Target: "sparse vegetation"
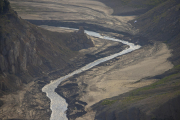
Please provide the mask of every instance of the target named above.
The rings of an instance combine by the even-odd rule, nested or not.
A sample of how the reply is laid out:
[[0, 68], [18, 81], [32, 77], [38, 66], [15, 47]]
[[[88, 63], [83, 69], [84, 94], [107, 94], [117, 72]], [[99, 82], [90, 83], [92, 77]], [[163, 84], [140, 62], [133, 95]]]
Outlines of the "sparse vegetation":
[[132, 90], [132, 95], [136, 95], [141, 93], [142, 92], [143, 92], [157, 88], [161, 85], [165, 84], [169, 81], [174, 77], [179, 76], [179, 73], [175, 74], [173, 74], [166, 77], [160, 80], [159, 80], [156, 82], [148, 86], [134, 90], [133, 92]]
[[[180, 95], [180, 65], [178, 62], [173, 63], [176, 65], [173, 69], [168, 71], [167, 74], [162, 75], [160, 79], [156, 82], [148, 86], [136, 89], [122, 95], [104, 100], [99, 104], [102, 110], [107, 109], [107, 112], [110, 109], [114, 110], [112, 113], [117, 115], [127, 108], [133, 106], [139, 107], [137, 112], [139, 115], [143, 108], [144, 111], [148, 109], [148, 113], [150, 114], [166, 102]], [[180, 6], [178, 3], [174, 8], [169, 6], [169, 4], [160, 4], [168, 0], [118, 0], [125, 6], [137, 8], [151, 8], [156, 7], [138, 18], [137, 26], [139, 27], [142, 33], [145, 32], [146, 37], [150, 37], [151, 40], [163, 40], [165, 44], [170, 44], [171, 48], [175, 47], [173, 51], [174, 52], [176, 48], [179, 49], [178, 43], [180, 38], [176, 36], [176, 32], [179, 32], [179, 29], [176, 29], [179, 27], [180, 19], [176, 19], [178, 15], [176, 14], [180, 11]], [[25, 35], [29, 35], [36, 34], [35, 39], [38, 41], [37, 46], [37, 55], [41, 57], [46, 66], [41, 65], [40, 67], [33, 66], [33, 67], [29, 66], [27, 68], [30, 72], [23, 76], [24, 75], [20, 76], [25, 79], [31, 75], [34, 75], [34, 73], [39, 74], [38, 71], [47, 69], [47, 74], [53, 67], [62, 66], [67, 63], [70, 58], [78, 53], [71, 50], [66, 46], [66, 42], [71, 43], [70, 39], [72, 34], [67, 33], [67, 34], [50, 33], [44, 30], [37, 28], [32, 25], [26, 23], [27, 26], [22, 26], [25, 28], [29, 28], [30, 32], [23, 29], [25, 31]], [[0, 0], [0, 12], [3, 14], [9, 10], [9, 3], [4, 0]], [[33, 10], [22, 6], [19, 10], [28, 12]], [[18, 36], [13, 37], [22, 38], [18, 34], [22, 33], [17, 30], [12, 32]], [[9, 26], [8, 30], [4, 32], [10, 36], [12, 26]], [[4, 25], [14, 22], [5, 18]], [[158, 119], [157, 116], [152, 115], [151, 119]], [[0, 26], [0, 38], [3, 31]], [[32, 39], [27, 38], [25, 42], [32, 41]], [[178, 57], [173, 53], [177, 62], [178, 61]], [[40, 30], [41, 32], [37, 34], [36, 30]], [[46, 34], [42, 38], [41, 34]], [[20, 59], [24, 58], [21, 55], [19, 58]], [[63, 43], [62, 39], [67, 41], [64, 42]], [[17, 24], [18, 28], [21, 25]], [[178, 56], [180, 51], [177, 51]], [[11, 78], [15, 77], [12, 74]], [[117, 108], [110, 108], [115, 106]], [[11, 81], [9, 83], [13, 82], [12, 78]], [[172, 39], [176, 39], [173, 41], [172, 43]], [[174, 58], [172, 61], [175, 62]], [[77, 110], [76, 107], [73, 109]], [[29, 25], [31, 27], [26, 27]], [[163, 32], [166, 30], [166, 33]], [[128, 113], [128, 110], [125, 112]], [[1, 107], [1, 100], [0, 105]]]
[[116, 102], [118, 100], [104, 100], [104, 102], [103, 100], [101, 104], [104, 105], [110, 105]]
[[[108, 109], [118, 110], [120, 111], [125, 110], [132, 105], [139, 104], [143, 105], [144, 104], [147, 106], [142, 108], [148, 108], [149, 110], [149, 112], [155, 111], [157, 109], [169, 100], [173, 99], [179, 96], [180, 94], [180, 78], [179, 80], [180, 74], [180, 65], [176, 65], [170, 72], [169, 75], [165, 75], [165, 77], [150, 85], [145, 87], [139, 88], [130, 92], [125, 94], [125, 95], [113, 98], [111, 101], [111, 99], [105, 100], [102, 103], [101, 101], [101, 105], [105, 105], [118, 106], [115, 108], [114, 109], [109, 107]], [[143, 106], [139, 106], [140, 109]], [[113, 100], [116, 99], [115, 101]], [[156, 117], [155, 115], [154, 117]], [[152, 115], [153, 117], [153, 114]]]
[[121, 1], [123, 5], [128, 5], [133, 7], [140, 8], [147, 6], [153, 6], [153, 7], [158, 5], [168, 0], [119, 0]]
[[8, 0], [1, 0], [0, 3], [0, 13], [7, 13], [5, 12], [9, 11], [10, 8], [10, 4]]
[[121, 0], [123, 4], [123, 5], [127, 5], [131, 0]]
[[[0, 0], [1, 5], [0, 22], [0, 39], [1, 43], [0, 48], [0, 74], [6, 73], [6, 78], [13, 81], [6, 81], [4, 84], [8, 87], [5, 91], [18, 88], [22, 84], [16, 84], [16, 82], [23, 83], [28, 83], [32, 81], [36, 78], [45, 75], [45, 73], [55, 72], [57, 70], [64, 69], [70, 64], [74, 64], [69, 60], [80, 53], [77, 51], [72, 51], [73, 47], [80, 46], [76, 50], [82, 49], [86, 44], [91, 43], [89, 47], [94, 44], [92, 42], [90, 39], [86, 39], [85, 33], [81, 43], [77, 40], [80, 37], [73, 33], [65, 33], [51, 32], [38, 27], [18, 17], [16, 13], [11, 8], [7, 0]], [[74, 41], [71, 39], [73, 35], [77, 37]], [[14, 80], [12, 78], [16, 78], [18, 73], [18, 78]], [[11, 50], [12, 54], [10, 56], [9, 53]], [[8, 77], [12, 75], [14, 77]], [[4, 80], [0, 79], [0, 82]], [[67, 41], [69, 43], [67, 46]], [[12, 87], [12, 85], [16, 87]], [[16, 54], [16, 58], [15, 55], [13, 55]], [[1, 93], [1, 88], [0, 91]]]
[[146, 5], [155, 6], [156, 6], [166, 1], [167, 0], [146, 0], [145, 3]]

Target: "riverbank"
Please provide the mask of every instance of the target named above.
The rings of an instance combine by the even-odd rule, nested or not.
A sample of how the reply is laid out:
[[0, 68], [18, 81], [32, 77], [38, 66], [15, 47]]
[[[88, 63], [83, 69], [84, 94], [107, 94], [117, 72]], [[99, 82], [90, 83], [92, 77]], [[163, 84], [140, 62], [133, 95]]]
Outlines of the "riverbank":
[[[71, 73], [67, 75], [57, 79], [58, 80], [55, 80], [49, 84], [43, 87], [42, 90], [44, 93], [45, 91], [47, 95], [51, 100], [51, 108], [52, 112], [51, 119], [56, 119], [60, 118], [62, 119], [66, 119], [64, 112], [67, 108], [67, 104], [66, 104], [64, 99], [63, 99], [54, 92], [56, 91], [54, 91], [61, 82], [75, 75], [77, 75], [83, 72], [88, 70], [97, 65], [121, 55], [126, 54], [130, 52], [140, 48], [140, 46], [138, 45], [134, 45], [133, 43], [129, 43], [125, 41], [120, 40], [111, 38], [109, 37], [104, 37], [102, 36], [98, 33], [90, 31], [85, 30], [85, 33], [91, 36], [109, 41], [122, 43], [129, 46], [128, 47], [122, 51], [113, 53], [104, 57], [100, 57], [100, 59], [96, 59], [92, 61], [94, 62], [89, 63], [81, 68], [76, 70]], [[105, 47], [100, 46], [99, 50], [100, 49], [102, 49], [101, 53], [105, 52], [107, 55], [107, 52], [112, 52], [107, 50], [109, 49], [105, 49]], [[70, 102], [68, 100], [69, 105], [68, 105], [69, 107], [72, 102]], [[95, 53], [94, 58], [98, 55], [98, 52], [97, 55]], [[69, 111], [68, 109], [67, 114]], [[81, 111], [80, 115], [82, 113]], [[114, 46], [109, 46], [112, 47]], [[92, 54], [91, 56], [93, 56]], [[67, 99], [66, 100], [67, 102]], [[59, 114], [60, 113], [62, 114]]]
[[[170, 69], [173, 65], [166, 59], [171, 56], [170, 52], [167, 48], [165, 44], [155, 43], [154, 45], [150, 46], [143, 47], [140, 49], [130, 53], [126, 55], [121, 56], [107, 62], [101, 64], [89, 70], [64, 81], [60, 84], [56, 90], [57, 93], [66, 98], [69, 103], [68, 110], [68, 118], [71, 119], [85, 119], [93, 120], [94, 118], [91, 113], [95, 113], [95, 111], [91, 111], [91, 105], [92, 105], [106, 98], [110, 98], [124, 93], [137, 88], [145, 86], [151, 84], [158, 79], [148, 79], [148, 77], [157, 75], [162, 73]], [[85, 116], [80, 116], [85, 113]]]
[[[116, 42], [112, 43], [109, 41], [105, 41], [101, 40], [97, 46], [99, 46], [94, 48], [98, 49], [94, 51], [94, 53], [85, 54], [84, 55], [82, 51], [77, 57], [73, 58], [69, 64], [66, 68], [51, 72], [47, 75], [40, 78], [36, 78], [34, 82], [27, 84], [21, 88], [23, 89], [8, 95], [5, 95], [0, 99], [4, 101], [4, 105], [1, 107], [2, 113], [0, 116], [2, 118], [8, 119], [12, 118], [16, 118], [20, 119], [25, 117], [27, 119], [42, 119], [47, 120], [49, 119], [51, 114], [50, 105], [50, 101], [46, 96], [41, 90], [44, 85], [48, 84], [50, 80], [53, 80], [72, 72], [76, 70], [90, 62], [107, 55], [113, 54], [126, 48], [128, 47], [124, 45]], [[95, 43], [97, 38], [91, 37]], [[42, 105], [44, 104], [47, 104], [43, 106]], [[27, 98], [31, 97], [31, 99]], [[111, 48], [113, 47], [114, 49]], [[40, 103], [41, 103], [43, 104], [39, 104]]]
[[[118, 17], [111, 16], [112, 9], [108, 7], [102, 3], [95, 3], [98, 1], [69, 1], [68, 4], [63, 4], [68, 1], [57, 1], [61, 3], [56, 4], [56, 0], [51, 2], [44, 0], [40, 0], [31, 5], [32, 1], [24, 2], [20, 2], [12, 1], [17, 5], [19, 10], [18, 12], [23, 18], [31, 20], [44, 21], [50, 22], [54, 20], [56, 21], [60, 21], [63, 25], [65, 22], [74, 24], [85, 25], [91, 25], [95, 23], [96, 29], [94, 30], [98, 30], [98, 26], [103, 29], [107, 28], [106, 34], [124, 39], [135, 43], [140, 44], [144, 43], [142, 48], [129, 54], [116, 58], [108, 62], [102, 64], [90, 70], [65, 81], [61, 83], [56, 91], [63, 96], [68, 100], [73, 101], [69, 106], [68, 109], [71, 112], [67, 112], [69, 119], [86, 119], [90, 120], [95, 118], [96, 111], [92, 111], [90, 106], [99, 101], [105, 98], [112, 97], [136, 88], [146, 85], [150, 84], [157, 80], [151, 79], [142, 79], [157, 74], [154, 72], [161, 73], [165, 70], [172, 68], [172, 64], [167, 61], [167, 58], [171, 55], [169, 50], [165, 44], [153, 42], [149, 45], [147, 45], [147, 41], [140, 36], [133, 37], [131, 36], [139, 31], [134, 28], [126, 21], [133, 20], [136, 16], [130, 16]], [[69, 69], [71, 65], [70, 64], [69, 68], [49, 74], [51, 77], [47, 77], [47, 79], [51, 78], [55, 79], [59, 76], [64, 75], [60, 73], [66, 73], [71, 72], [75, 69]], [[81, 57], [79, 57], [82, 64], [73, 64], [74, 68], [78, 68], [79, 67], [89, 60], [95, 59], [93, 53], [88, 53], [86, 61]], [[110, 33], [109, 29], [113, 29], [122, 33]], [[18, 4], [24, 5], [24, 8], [21, 9], [20, 10]], [[87, 11], [87, 15], [81, 12]], [[29, 10], [34, 12], [27, 13]], [[128, 34], [124, 35], [125, 32], [128, 32]], [[114, 46], [109, 50], [113, 50]], [[59, 89], [61, 88], [66, 88], [63, 90]], [[75, 92], [71, 94], [71, 90]], [[49, 8], [46, 10], [43, 8]], [[70, 8], [70, 11], [66, 10]], [[71, 11], [77, 11], [74, 13]], [[101, 48], [104, 48], [103, 44]], [[161, 64], [161, 60], [164, 61]], [[85, 24], [81, 23], [85, 22]], [[99, 49], [99, 53], [101, 53]], [[53, 77], [54, 75], [57, 77]], [[61, 7], [57, 6], [60, 5]], [[62, 75], [57, 74], [59, 73]]]
[[[95, 116], [96, 112], [91, 110], [91, 106], [96, 103], [104, 99], [109, 98], [120, 95], [127, 92], [137, 88], [149, 85], [159, 80], [154, 78], [150, 79], [149, 78], [163, 73], [174, 66], [166, 60], [171, 56], [171, 52], [165, 44], [160, 42], [153, 42], [150, 44], [144, 45], [141, 49], [137, 50], [126, 55], [120, 56], [111, 60], [101, 64], [89, 70], [74, 76], [64, 81], [60, 84], [56, 90], [56, 92], [65, 98], [68, 104], [67, 115], [69, 119], [84, 119], [93, 120]], [[95, 46], [88, 49], [80, 50], [81, 53], [90, 57], [96, 56], [104, 51], [115, 50], [115, 45], [119, 43], [91, 37], [95, 45]], [[55, 30], [61, 32], [62, 28], [55, 27], [49, 26], [41, 26], [50, 30]], [[108, 35], [117, 37], [120, 35], [113, 33], [107, 33]], [[105, 51], [104, 55], [109, 56]], [[107, 49], [109, 47], [112, 49]], [[103, 34], [105, 35], [105, 31]], [[71, 31], [73, 30], [68, 30]]]

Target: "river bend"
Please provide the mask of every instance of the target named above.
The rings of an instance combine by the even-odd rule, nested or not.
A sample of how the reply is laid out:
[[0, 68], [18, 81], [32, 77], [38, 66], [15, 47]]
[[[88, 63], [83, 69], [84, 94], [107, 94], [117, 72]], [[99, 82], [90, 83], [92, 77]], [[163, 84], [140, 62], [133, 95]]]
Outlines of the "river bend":
[[[91, 36], [92, 36], [105, 39], [105, 40], [109, 40], [123, 43], [124, 44], [129, 45], [129, 48], [122, 51], [106, 57], [102, 58], [99, 59], [94, 61], [75, 71], [65, 76], [59, 78], [50, 82], [49, 84], [45, 85], [42, 89], [42, 91], [46, 93], [47, 97], [49, 97], [51, 101], [50, 109], [52, 110], [52, 114], [51, 115], [50, 120], [68, 120], [68, 119], [65, 112], [67, 109], [68, 104], [66, 103], [65, 99], [58, 95], [55, 91], [55, 90], [60, 83], [64, 80], [76, 74], [78, 74], [91, 68], [101, 63], [112, 59], [116, 57], [121, 55], [126, 54], [140, 48], [142, 46], [138, 45], [134, 45], [133, 43], [129, 43], [129, 42], [113, 38], [106, 36], [102, 36], [98, 33], [97, 32], [89, 31], [85, 30], [85, 33]], [[72, 28], [67, 28], [70, 29]], [[65, 29], [67, 29], [66, 27]], [[76, 28], [75, 30], [77, 30]]]

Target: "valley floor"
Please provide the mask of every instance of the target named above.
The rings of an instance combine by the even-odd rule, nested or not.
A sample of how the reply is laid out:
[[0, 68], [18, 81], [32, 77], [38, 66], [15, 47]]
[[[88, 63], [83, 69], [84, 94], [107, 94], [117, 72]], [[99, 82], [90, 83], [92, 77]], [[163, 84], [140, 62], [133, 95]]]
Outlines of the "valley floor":
[[[154, 43], [151, 45], [143, 46], [143, 47], [139, 49], [125, 55], [114, 58], [114, 59], [101, 64], [87, 71], [82, 73], [79, 75], [67, 80], [58, 86], [58, 87], [62, 87], [68, 84], [73, 83], [75, 82], [70, 80], [75, 79], [78, 86], [80, 90], [77, 92], [79, 100], [88, 103], [85, 107], [85, 111], [89, 112], [82, 117], [76, 119], [78, 120], [94, 120], [95, 112], [91, 110], [91, 106], [96, 103], [104, 99], [114, 97], [130, 91], [134, 89], [149, 85], [153, 83], [159, 79], [151, 78], [149, 78], [160, 74], [161, 74], [168, 70], [172, 68], [174, 66], [167, 60], [171, 55], [171, 50], [169, 50], [167, 46], [163, 43]], [[80, 51], [82, 52], [87, 53], [95, 52], [93, 51], [95, 50], [102, 45], [103, 41], [101, 40], [95, 39], [97, 40], [94, 40], [96, 47], [84, 50]], [[63, 94], [63, 96], [67, 96], [67, 98], [76, 94], [70, 93], [69, 92], [69, 91], [59, 91], [60, 94]], [[71, 115], [75, 114], [79, 112], [78, 110], [71, 110], [73, 111]], [[86, 84], [85, 88], [82, 84]]]
[[[137, 50], [109, 61], [101, 64], [79, 75], [72, 78], [77, 80], [76, 81], [80, 90], [75, 94], [79, 94], [78, 99], [88, 104], [84, 106], [87, 113], [83, 116], [76, 119], [79, 120], [94, 120], [95, 112], [91, 110], [91, 105], [92, 105], [106, 98], [110, 98], [124, 93], [134, 89], [154, 83], [158, 79], [149, 79], [150, 77], [158, 75], [163, 73], [168, 70], [174, 66], [167, 60], [171, 55], [171, 50], [163, 43], [157, 42], [153, 42], [152, 44], [143, 46], [143, 47]], [[134, 34], [138, 31], [133, 28], [127, 21], [135, 18], [135, 16], [128, 16], [124, 17], [120, 16], [112, 16], [112, 9], [106, 6], [102, 3], [95, 1], [87, 0], [69, 0], [66, 4], [65, 0], [56, 3], [56, 0], [51, 1], [45, 0], [37, 0], [39, 1], [32, 4], [32, 1], [22, 2], [17, 2], [13, 0], [10, 0], [14, 9], [17, 10], [18, 14], [24, 19], [39, 20], [58, 20], [63, 21], [82, 22], [82, 21], [103, 26], [104, 27], [111, 28], [125, 32], [127, 31]], [[28, 88], [26, 85], [24, 91], [20, 91], [11, 95], [0, 98], [6, 102], [0, 109], [0, 111], [4, 111], [0, 114], [0, 118], [10, 119], [13, 118], [19, 118], [34, 119], [35, 115], [38, 119], [42, 116], [46, 114], [50, 114], [49, 105], [49, 101], [41, 91], [36, 87], [36, 92], [33, 92], [34, 89], [27, 89]], [[112, 46], [117, 46], [118, 43], [95, 38], [91, 37], [91, 38], [95, 44], [95, 47], [87, 49], [81, 50], [80, 53], [85, 54], [92, 54], [91, 55], [103, 52], [103, 56], [104, 55], [110, 54], [103, 51]], [[40, 26], [46, 29], [59, 32], [64, 31], [61, 29], [56, 27], [44, 26]], [[33, 95], [28, 99], [34, 100], [35, 105], [24, 96], [28, 91]], [[58, 87], [62, 87], [67, 84], [75, 82], [66, 80]], [[80, 111], [74, 108], [69, 115], [75, 114]], [[63, 91], [58, 91], [66, 96], [71, 96], [71, 93], [67, 93]], [[45, 105], [45, 107], [40, 108], [41, 104]], [[28, 113], [26, 117], [23, 116], [24, 113]], [[40, 112], [36, 113], [37, 108]], [[85, 88], [82, 84], [86, 84]], [[33, 86], [37, 86], [36, 85], [32, 83]], [[44, 117], [46, 120], [48, 116]], [[12, 108], [11, 105], [15, 105]], [[32, 108], [31, 112], [29, 108]], [[14, 115], [18, 113], [18, 116]], [[111, 49], [113, 52], [113, 47]], [[65, 32], [69, 32], [68, 30]]]

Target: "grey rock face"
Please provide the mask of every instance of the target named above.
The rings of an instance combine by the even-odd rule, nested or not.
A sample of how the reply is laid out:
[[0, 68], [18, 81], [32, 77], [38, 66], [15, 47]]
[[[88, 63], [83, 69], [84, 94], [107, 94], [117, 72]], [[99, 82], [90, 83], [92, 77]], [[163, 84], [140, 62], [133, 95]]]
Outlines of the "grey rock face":
[[0, 71], [4, 72], [6, 67], [5, 64], [4, 56], [0, 54]]
[[27, 70], [27, 66], [28, 64], [37, 65], [41, 65], [42, 63], [41, 59], [38, 57], [36, 49], [37, 45], [36, 44], [36, 40], [35, 36], [31, 34], [29, 37], [27, 34], [27, 37], [22, 35], [20, 39], [16, 39], [11, 41], [8, 39], [12, 39], [16, 36], [13, 34], [11, 35], [10, 35], [4, 39], [3, 38], [1, 39], [0, 52], [0, 62], [1, 60], [0, 67], [0, 72], [8, 72], [11, 74], [13, 74], [26, 71]]
[[18, 41], [14, 43], [14, 58], [16, 64], [17, 62], [17, 58], [19, 57], [20, 51], [20, 42]]
[[64, 69], [68, 64], [68, 62], [72, 62], [69, 60], [77, 54], [74, 50], [78, 51], [78, 50], [89, 47], [93, 46], [92, 40], [88, 39], [84, 31], [83, 27], [80, 27], [79, 31], [74, 33], [65, 33], [59, 34], [61, 33], [50, 32], [33, 25], [26, 21], [21, 19], [17, 15], [12, 12], [7, 15], [0, 15], [1, 19], [0, 20], [0, 79], [0, 85], [2, 81], [6, 88], [10, 89], [14, 86], [14, 89], [19, 88], [21, 82], [25, 83], [29, 83], [35, 79], [40, 78], [46, 76], [50, 73], [60, 69]]
[[19, 68], [23, 71], [27, 70], [26, 69], [27, 57], [26, 51], [24, 51], [22, 58], [23, 56], [23, 58], [20, 64], [21, 67]]
[[70, 49], [71, 47], [71, 50], [79, 51], [77, 50], [88, 48], [94, 46], [93, 41], [92, 43], [91, 38], [90, 40], [84, 32], [84, 28], [83, 27], [79, 27], [79, 30], [76, 32], [72, 33], [69, 40], [65, 42], [67, 43], [66, 44]]
[[84, 35], [82, 34], [84, 34], [84, 29], [81, 25], [81, 27], [79, 27], [79, 29], [77, 33], [80, 34]]

